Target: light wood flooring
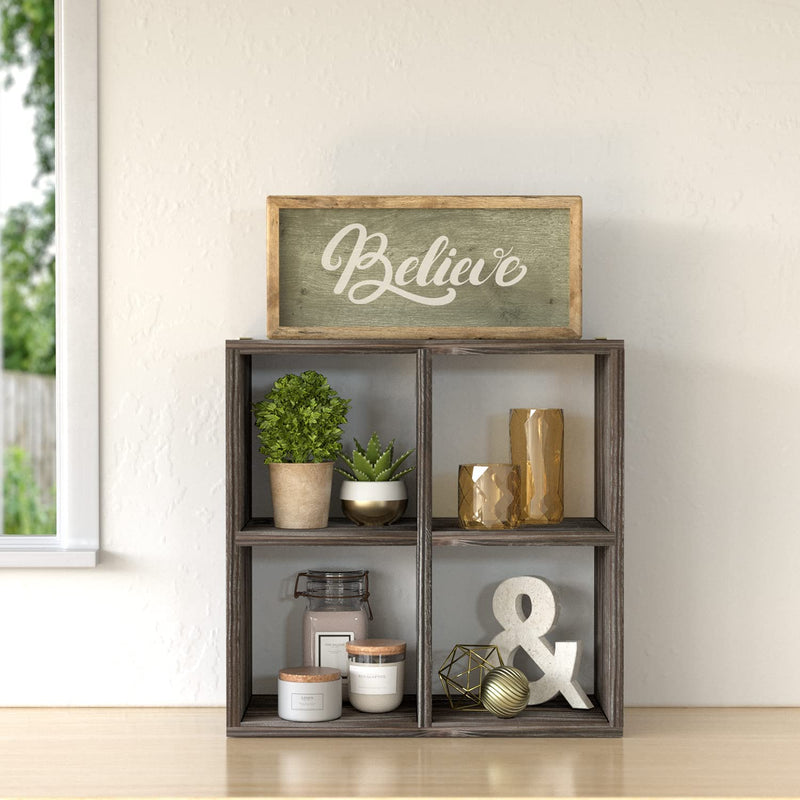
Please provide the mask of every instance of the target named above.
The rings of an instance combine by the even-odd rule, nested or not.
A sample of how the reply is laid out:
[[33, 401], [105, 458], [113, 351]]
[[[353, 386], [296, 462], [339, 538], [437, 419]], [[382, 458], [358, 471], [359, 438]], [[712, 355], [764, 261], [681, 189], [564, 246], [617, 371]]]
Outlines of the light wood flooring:
[[612, 739], [227, 739], [223, 709], [0, 709], [0, 797], [494, 797], [800, 797], [800, 709], [626, 709], [624, 738]]

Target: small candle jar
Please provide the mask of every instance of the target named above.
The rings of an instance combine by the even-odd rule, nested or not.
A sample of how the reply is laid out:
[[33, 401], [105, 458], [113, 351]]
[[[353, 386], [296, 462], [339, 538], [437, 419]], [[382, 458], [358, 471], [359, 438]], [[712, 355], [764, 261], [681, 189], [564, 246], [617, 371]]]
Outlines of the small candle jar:
[[285, 720], [300, 722], [320, 722], [333, 720], [341, 717], [342, 705], [341, 672], [333, 668], [303, 666], [287, 668], [279, 670], [278, 689], [278, 715]]
[[400, 640], [382, 639], [366, 639], [347, 642], [346, 649], [348, 654], [350, 683], [349, 700], [352, 706], [360, 711], [370, 713], [383, 713], [394, 710], [401, 704], [403, 695], [403, 684], [406, 643]]

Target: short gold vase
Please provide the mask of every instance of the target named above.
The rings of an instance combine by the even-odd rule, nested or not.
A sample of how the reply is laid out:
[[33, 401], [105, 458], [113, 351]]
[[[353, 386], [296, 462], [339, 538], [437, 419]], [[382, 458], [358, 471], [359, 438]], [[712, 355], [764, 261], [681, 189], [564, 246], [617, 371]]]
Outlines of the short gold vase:
[[517, 465], [492, 463], [459, 465], [458, 488], [458, 502], [459, 524], [463, 529], [488, 530], [512, 529], [518, 527], [520, 520], [520, 471]]
[[562, 409], [515, 408], [510, 410], [509, 426], [512, 462], [520, 467], [521, 479], [521, 525], [536, 525], [562, 522], [564, 515], [563, 458], [564, 422]]

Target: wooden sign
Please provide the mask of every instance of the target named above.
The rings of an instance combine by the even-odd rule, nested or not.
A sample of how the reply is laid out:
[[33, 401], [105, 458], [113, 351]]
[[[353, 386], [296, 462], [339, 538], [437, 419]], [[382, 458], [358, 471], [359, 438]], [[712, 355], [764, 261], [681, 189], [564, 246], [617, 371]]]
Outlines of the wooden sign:
[[267, 336], [277, 338], [578, 338], [581, 334], [581, 197], [343, 196], [284, 197], [267, 198]]

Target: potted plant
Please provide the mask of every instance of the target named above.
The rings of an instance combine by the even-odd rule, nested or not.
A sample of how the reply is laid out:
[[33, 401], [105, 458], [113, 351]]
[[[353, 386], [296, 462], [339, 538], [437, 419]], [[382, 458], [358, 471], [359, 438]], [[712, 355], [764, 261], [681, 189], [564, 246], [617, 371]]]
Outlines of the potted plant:
[[394, 439], [382, 450], [378, 433], [373, 433], [365, 449], [356, 439], [351, 457], [340, 455], [350, 471], [335, 468], [347, 479], [342, 484], [340, 496], [344, 513], [352, 521], [360, 525], [388, 525], [401, 517], [407, 505], [407, 493], [405, 485], [400, 478], [413, 470], [414, 466], [397, 471], [414, 449], [408, 450], [395, 460], [393, 456]]
[[277, 380], [264, 399], [252, 405], [262, 453], [269, 468], [275, 527], [298, 529], [327, 527], [331, 491], [333, 463], [342, 450], [341, 439], [350, 401], [339, 396], [323, 374], [310, 370], [299, 375], [288, 374]]

